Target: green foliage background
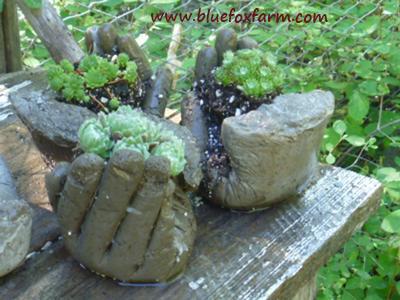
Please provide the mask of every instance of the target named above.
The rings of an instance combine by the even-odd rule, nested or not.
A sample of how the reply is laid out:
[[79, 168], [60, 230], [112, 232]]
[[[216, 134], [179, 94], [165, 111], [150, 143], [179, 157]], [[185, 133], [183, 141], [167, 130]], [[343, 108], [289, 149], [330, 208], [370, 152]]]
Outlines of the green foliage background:
[[[195, 56], [202, 45], [214, 43], [215, 31], [223, 26], [233, 26], [242, 35], [249, 35], [258, 41], [262, 48], [277, 55], [279, 62], [285, 65], [288, 78], [284, 88], [285, 92], [304, 92], [318, 88], [330, 90], [336, 95], [336, 112], [327, 130], [321, 149], [321, 161], [375, 177], [385, 185], [385, 193], [379, 211], [367, 223], [320, 272], [318, 277], [319, 299], [400, 299], [400, 265], [399, 261], [400, 235], [400, 64], [399, 0], [336, 1], [326, 0], [312, 2], [306, 1], [229, 1], [225, 0], [213, 1], [153, 0], [148, 1], [130, 0], [54, 0], [53, 2], [76, 39], [83, 46], [84, 31], [92, 25], [111, 21], [120, 26], [120, 31], [133, 32], [148, 53], [153, 69], [165, 60], [173, 24], [151, 21], [150, 13], [162, 10], [169, 12], [187, 12], [199, 6], [211, 5], [214, 12], [228, 12], [231, 7], [248, 11], [256, 7], [265, 12], [296, 13], [327, 13], [328, 23], [304, 24], [287, 23], [253, 24], [228, 24], [184, 23], [183, 41], [178, 58], [183, 64], [178, 69], [179, 80], [170, 102], [171, 107], [178, 107], [184, 93], [191, 86]], [[21, 19], [21, 30], [24, 54], [24, 63], [28, 68], [51, 63], [48, 53], [25, 21]]]

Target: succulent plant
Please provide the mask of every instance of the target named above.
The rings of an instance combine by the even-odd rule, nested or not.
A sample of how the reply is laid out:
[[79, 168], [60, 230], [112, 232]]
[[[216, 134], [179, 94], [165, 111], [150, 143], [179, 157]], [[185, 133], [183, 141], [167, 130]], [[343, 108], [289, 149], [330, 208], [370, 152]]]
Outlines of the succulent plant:
[[[48, 76], [50, 87], [54, 90], [61, 93], [68, 102], [79, 104], [84, 104], [91, 101], [90, 95], [92, 91], [101, 88], [106, 87], [116, 82], [123, 81], [130, 86], [135, 85], [138, 79], [137, 66], [134, 61], [130, 61], [128, 55], [123, 53], [118, 55], [115, 59], [110, 60], [96, 55], [90, 55], [83, 58], [76, 70], [70, 62], [66, 60], [62, 60], [59, 65], [53, 65], [48, 68]], [[108, 110], [115, 110], [120, 106], [121, 100], [115, 95], [111, 95], [105, 104]]]
[[109, 114], [99, 113], [98, 118], [87, 120], [81, 127], [79, 131], [80, 148], [87, 153], [94, 153], [106, 159], [110, 157], [113, 152], [123, 149], [129, 149], [141, 153], [146, 160], [151, 156], [162, 156], [169, 159], [171, 166], [171, 176], [177, 176], [183, 171], [186, 164], [184, 147], [184, 142], [174, 135], [172, 131], [164, 129], [161, 125], [149, 119], [142, 111], [126, 106], [120, 106], [118, 110]]
[[110, 132], [109, 128], [103, 127], [100, 121], [95, 119], [91, 119], [84, 122], [80, 128], [79, 133], [80, 148], [85, 152], [90, 153], [95, 153], [104, 158], [109, 157], [109, 153], [113, 146], [113, 142], [110, 138]]
[[234, 85], [239, 89], [247, 96], [254, 98], [259, 98], [265, 95], [279, 90], [283, 84], [285, 79], [285, 75], [282, 69], [277, 63], [276, 58], [271, 54], [267, 52], [263, 52], [258, 49], [246, 49], [242, 50], [239, 50], [234, 53], [231, 51], [227, 51], [224, 55], [222, 66], [218, 67], [216, 71], [216, 78], [223, 86]]

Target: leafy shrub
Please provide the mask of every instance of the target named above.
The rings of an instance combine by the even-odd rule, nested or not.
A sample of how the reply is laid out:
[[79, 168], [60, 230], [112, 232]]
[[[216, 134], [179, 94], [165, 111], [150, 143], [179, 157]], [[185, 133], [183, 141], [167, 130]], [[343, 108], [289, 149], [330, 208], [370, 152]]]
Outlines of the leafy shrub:
[[[138, 79], [136, 62], [129, 61], [129, 57], [123, 53], [118, 55], [117, 59], [113, 61], [108, 60], [99, 56], [91, 55], [84, 57], [76, 70], [72, 64], [66, 60], [62, 60], [59, 65], [51, 65], [48, 69], [48, 77], [51, 88], [58, 92], [60, 92], [67, 101], [72, 103], [83, 104], [90, 102], [91, 98], [89, 96], [93, 90], [105, 87], [116, 82], [121, 82], [125, 81], [130, 86], [135, 85]], [[119, 100], [116, 94], [107, 101], [108, 109], [114, 110], [119, 107], [121, 98]]]
[[102, 112], [99, 114], [97, 119], [91, 119], [84, 122], [79, 131], [79, 144], [81, 149], [85, 152], [90, 153], [94, 153], [106, 159], [114, 152], [123, 149], [128, 149], [141, 153], [147, 160], [151, 155], [158, 156], [163, 156], [169, 159], [171, 164], [171, 176], [177, 176], [182, 172], [186, 164], [184, 148], [184, 142], [175, 136], [173, 132], [165, 129], [160, 125], [147, 118], [144, 113], [138, 110], [134, 110], [128, 106], [121, 106], [118, 110], [107, 115]]
[[263, 52], [257, 49], [246, 49], [244, 50], [240, 50], [235, 53], [229, 51], [224, 54], [224, 58], [222, 66], [216, 69], [216, 79], [225, 86], [230, 85], [235, 85], [247, 96], [258, 98], [270, 93], [274, 92], [280, 89], [284, 81], [285, 77], [281, 67], [278, 65], [274, 56], [267, 52]]

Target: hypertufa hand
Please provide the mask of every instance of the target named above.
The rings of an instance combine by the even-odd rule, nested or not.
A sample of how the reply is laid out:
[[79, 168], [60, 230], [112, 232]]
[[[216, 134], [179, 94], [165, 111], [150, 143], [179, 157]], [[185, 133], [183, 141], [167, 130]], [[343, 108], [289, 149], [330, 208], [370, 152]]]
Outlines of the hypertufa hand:
[[195, 222], [190, 203], [186, 195], [170, 177], [170, 164], [168, 159], [161, 157], [151, 157], [145, 161], [140, 153], [124, 149], [115, 153], [107, 163], [96, 154], [82, 154], [71, 164], [62, 162], [45, 178], [50, 199], [59, 220], [66, 247], [76, 259], [94, 272], [116, 279], [128, 282], [163, 282], [170, 281], [183, 272], [188, 260], [194, 239]]
[[90, 27], [87, 31], [85, 37], [86, 45], [88, 52], [102, 56], [107, 55], [113, 55], [122, 52], [127, 54], [131, 60], [135, 61], [138, 68], [138, 74], [140, 78], [146, 85], [146, 96], [142, 106], [144, 111], [163, 118], [165, 112], [173, 79], [173, 75], [169, 67], [165, 65], [160, 65], [153, 78], [153, 72], [150, 63], [145, 54], [132, 35], [128, 34], [124, 35], [119, 35], [115, 27], [111, 24], [105, 24], [103, 25]]

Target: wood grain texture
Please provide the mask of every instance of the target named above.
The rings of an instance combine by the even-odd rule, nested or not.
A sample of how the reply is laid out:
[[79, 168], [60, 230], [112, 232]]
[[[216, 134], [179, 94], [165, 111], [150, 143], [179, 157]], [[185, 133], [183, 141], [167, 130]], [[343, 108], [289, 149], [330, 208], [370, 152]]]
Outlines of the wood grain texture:
[[79, 62], [84, 55], [82, 50], [72, 36], [68, 29], [59, 16], [54, 8], [48, 0], [42, 0], [42, 8], [33, 10], [27, 6], [24, 0], [15, 0], [15, 1], [21, 9], [24, 15], [38, 36], [44, 44], [50, 53], [53, 59], [57, 62], [61, 61], [62, 59], [66, 59], [74, 63]]
[[298, 289], [297, 288], [296, 293], [291, 300], [312, 300], [316, 299], [317, 293], [317, 274], [315, 274], [313, 278], [308, 282]]
[[22, 70], [22, 55], [20, 43], [19, 28], [17, 9], [16, 5], [15, 0], [5, 0], [2, 15], [2, 20], [4, 40], [5, 45], [6, 69], [8, 73]]
[[112, 299], [289, 299], [295, 296], [296, 292], [313, 278], [318, 269], [332, 256], [378, 206], [381, 194], [380, 184], [374, 180], [349, 171], [334, 168], [325, 170], [324, 176], [299, 200], [286, 203], [265, 211], [248, 214], [229, 212], [204, 204], [196, 208], [196, 212], [199, 230], [193, 255], [187, 271], [178, 281], [168, 286], [150, 287], [121, 287], [111, 280], [99, 277], [82, 268], [65, 251], [60, 240], [48, 249], [29, 260], [21, 270], [0, 281], [0, 298], [25, 299], [28, 295], [35, 299]]
[[[82, 268], [64, 249], [62, 240], [57, 239], [57, 227], [52, 213], [42, 209], [35, 209], [32, 250], [36, 250], [47, 241], [54, 241], [28, 260], [21, 268], [0, 280], [0, 299], [188, 299], [291, 299], [313, 280], [318, 269], [336, 252], [379, 206], [382, 190], [380, 183], [373, 179], [338, 168], [321, 168], [321, 178], [298, 199], [277, 205], [267, 210], [250, 214], [227, 211], [201, 202], [201, 199], [193, 199], [198, 223], [198, 232], [194, 251], [186, 273], [178, 280], [170, 285], [123, 287], [110, 279], [102, 278]], [[6, 157], [16, 178], [20, 193], [30, 202], [46, 207], [47, 199], [42, 179], [46, 169], [27, 129], [15, 116], [11, 116], [0, 122], [0, 153]]]

